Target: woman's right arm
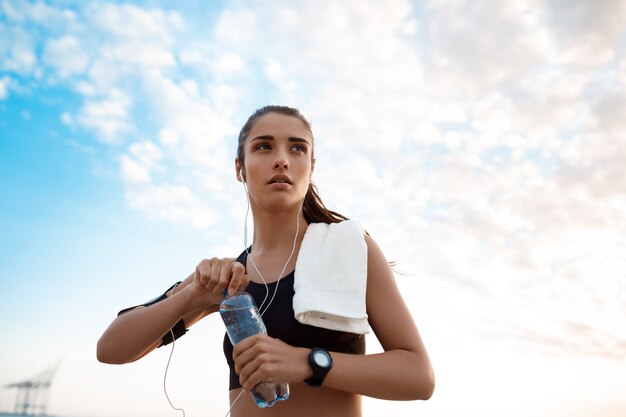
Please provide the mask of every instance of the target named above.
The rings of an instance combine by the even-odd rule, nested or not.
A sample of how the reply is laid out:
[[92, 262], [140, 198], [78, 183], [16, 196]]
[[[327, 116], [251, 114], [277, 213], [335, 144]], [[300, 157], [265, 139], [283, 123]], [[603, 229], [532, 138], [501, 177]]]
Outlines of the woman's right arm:
[[230, 258], [220, 259], [202, 260], [196, 268], [195, 272], [168, 293], [165, 299], [148, 307], [140, 306], [117, 317], [104, 332], [97, 343], [97, 358], [101, 363], [120, 364], [136, 361], [161, 345], [163, 336], [182, 319], [186, 329], [202, 318], [218, 310], [223, 290], [227, 288], [230, 293], [247, 288], [249, 280], [242, 265]]

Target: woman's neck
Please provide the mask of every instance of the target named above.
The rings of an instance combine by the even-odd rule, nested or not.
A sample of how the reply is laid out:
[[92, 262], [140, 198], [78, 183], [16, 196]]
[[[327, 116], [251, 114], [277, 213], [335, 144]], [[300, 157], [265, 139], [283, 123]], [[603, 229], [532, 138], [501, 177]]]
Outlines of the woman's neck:
[[299, 206], [295, 209], [282, 211], [281, 212], [260, 210], [253, 210], [254, 224], [254, 233], [252, 246], [255, 257], [265, 253], [278, 253], [286, 251], [291, 251], [294, 245], [294, 238], [297, 247], [299, 247], [307, 227], [306, 221]]

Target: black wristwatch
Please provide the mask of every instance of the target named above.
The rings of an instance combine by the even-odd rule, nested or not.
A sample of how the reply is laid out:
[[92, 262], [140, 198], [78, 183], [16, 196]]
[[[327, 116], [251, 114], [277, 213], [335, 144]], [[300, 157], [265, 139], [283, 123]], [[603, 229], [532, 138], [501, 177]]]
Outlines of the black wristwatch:
[[311, 350], [308, 359], [313, 372], [312, 377], [304, 381], [309, 385], [316, 388], [321, 386], [324, 379], [332, 367], [333, 361], [329, 352], [321, 348], [315, 348]]

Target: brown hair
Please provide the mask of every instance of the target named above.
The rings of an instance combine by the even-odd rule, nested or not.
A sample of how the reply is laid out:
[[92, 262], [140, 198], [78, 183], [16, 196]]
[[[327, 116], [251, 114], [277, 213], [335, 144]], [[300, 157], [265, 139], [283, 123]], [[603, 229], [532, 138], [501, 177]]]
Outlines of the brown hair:
[[[301, 121], [313, 138], [311, 125], [307, 119], [297, 109], [285, 106], [269, 105], [258, 109], [250, 116], [242, 128], [238, 138], [237, 156], [242, 166], [244, 165], [244, 144], [247, 136], [250, 132], [258, 119], [267, 114], [272, 113], [295, 117]], [[302, 210], [305, 220], [309, 223], [338, 223], [348, 218], [326, 208], [321, 199], [315, 185], [310, 182], [303, 204]], [[313, 158], [313, 150], [310, 158]]]

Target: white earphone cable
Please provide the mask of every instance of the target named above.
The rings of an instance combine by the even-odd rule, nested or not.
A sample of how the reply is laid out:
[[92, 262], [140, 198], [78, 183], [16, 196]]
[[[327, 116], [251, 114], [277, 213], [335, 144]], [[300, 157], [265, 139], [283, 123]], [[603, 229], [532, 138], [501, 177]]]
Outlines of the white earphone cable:
[[[182, 417], [185, 417], [185, 413], [184, 409], [176, 407], [172, 402], [168, 394], [167, 389], [166, 383], [168, 371], [173, 354], [175, 347], [175, 339], [174, 334], [171, 328], [169, 331], [172, 337], [172, 346], [167, 363], [164, 374], [163, 383], [163, 387], [166, 398], [171, 407], [175, 410], [182, 412]], [[173, 295], [175, 288], [180, 284], [176, 284], [172, 289], [171, 295]]]
[[300, 226], [299, 216], [303, 208], [304, 198], [302, 201], [296, 217], [296, 231], [294, 238], [291, 252], [278, 277], [274, 291], [270, 300], [265, 308], [263, 308], [269, 294], [269, 288], [267, 283], [256, 264], [248, 249], [247, 238], [247, 222], [250, 209], [250, 202], [248, 190], [244, 181], [244, 187], [248, 204], [247, 207], [244, 225], [244, 245], [247, 255], [247, 259], [249, 259], [265, 286], [266, 294], [259, 308], [259, 312], [261, 316], [265, 313], [275, 298], [280, 281], [282, 278], [287, 266], [291, 260], [295, 252], [297, 240], [299, 234]]

